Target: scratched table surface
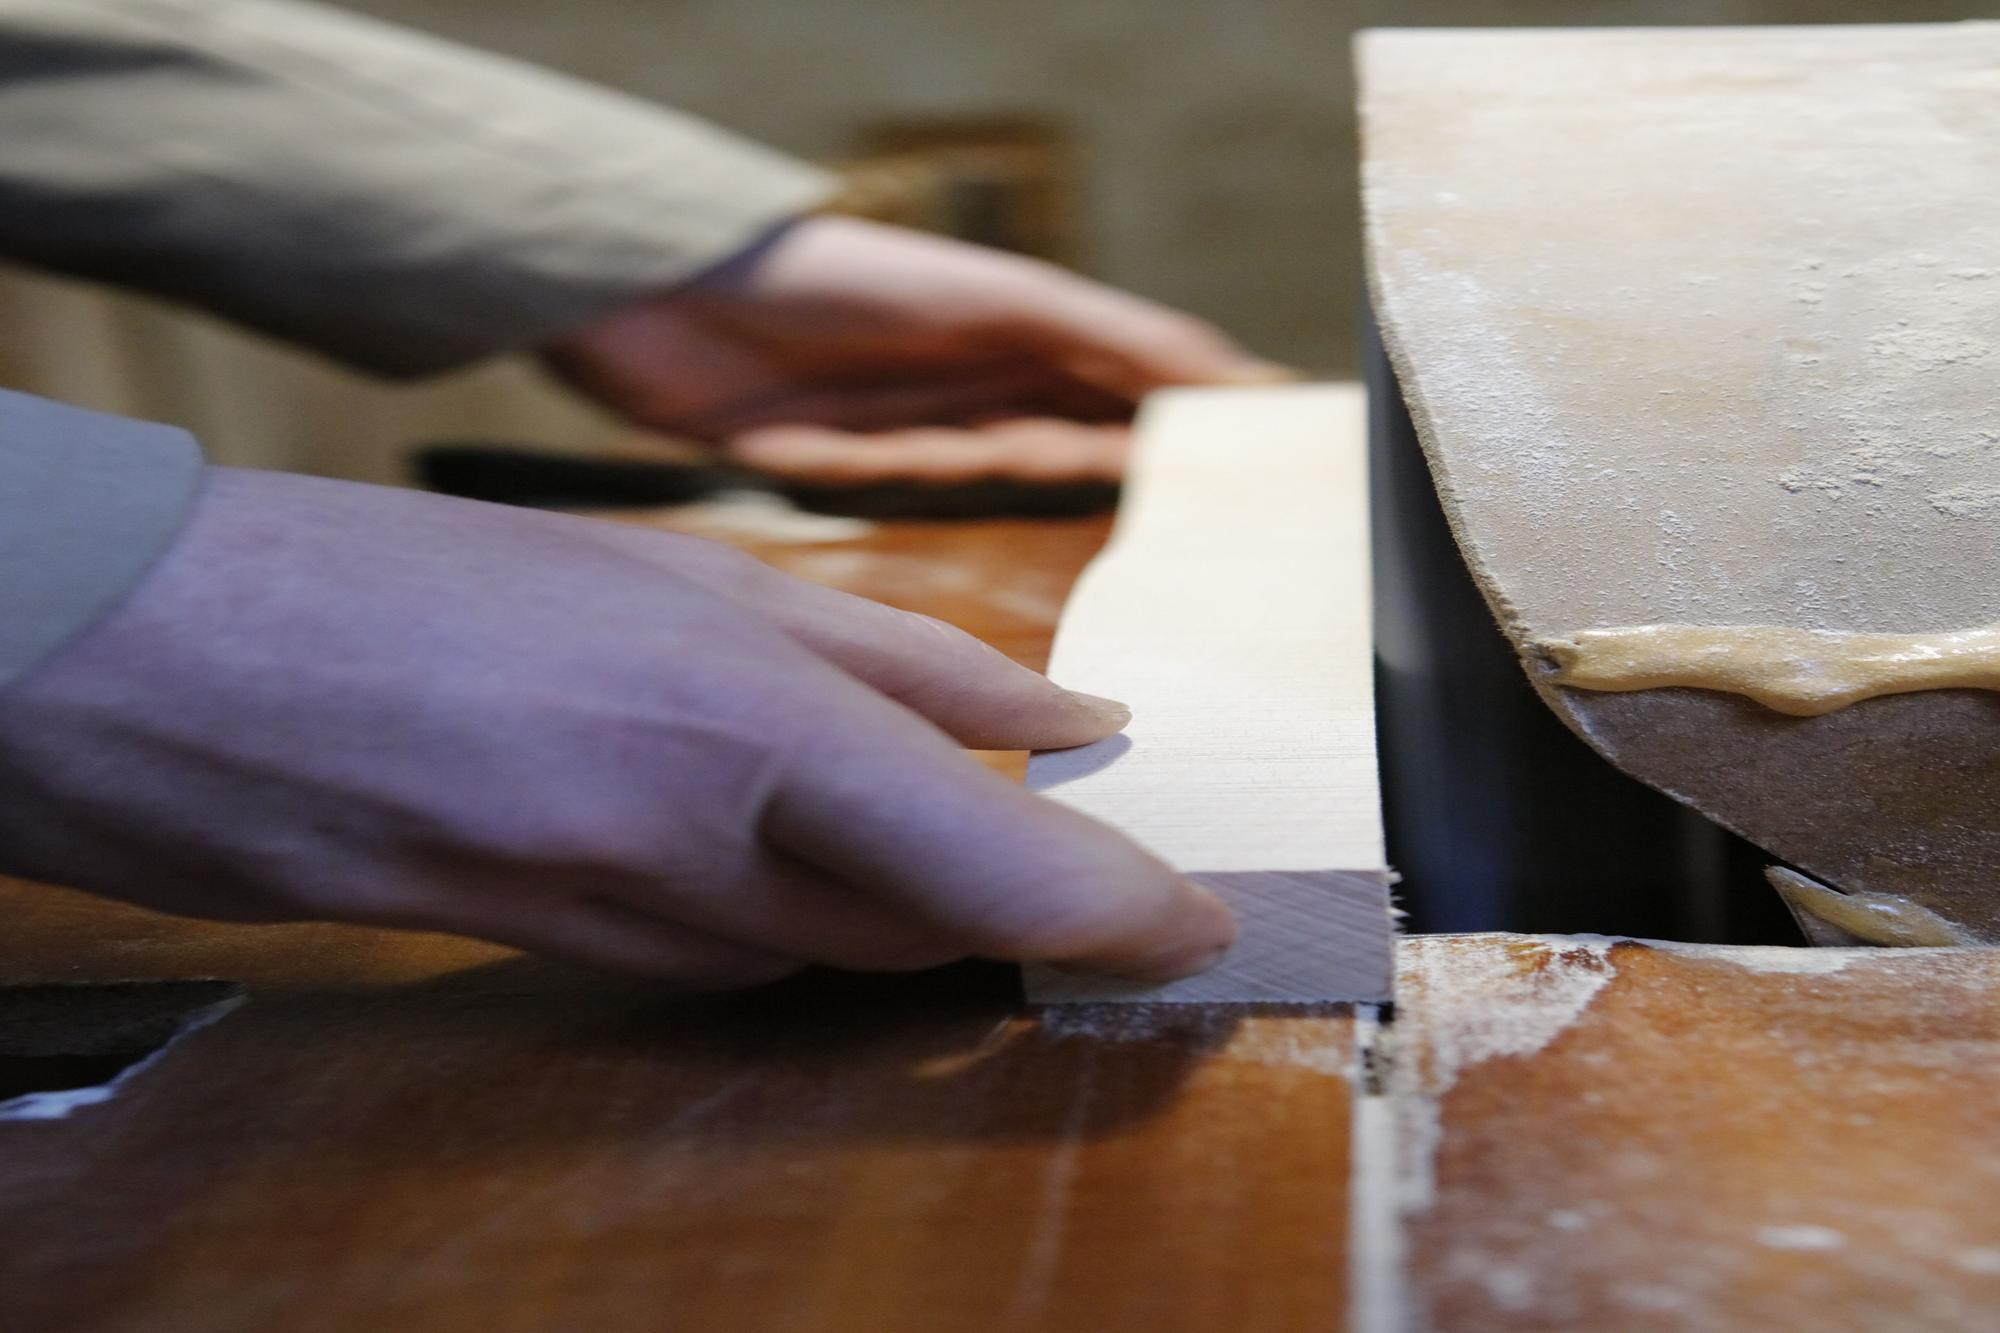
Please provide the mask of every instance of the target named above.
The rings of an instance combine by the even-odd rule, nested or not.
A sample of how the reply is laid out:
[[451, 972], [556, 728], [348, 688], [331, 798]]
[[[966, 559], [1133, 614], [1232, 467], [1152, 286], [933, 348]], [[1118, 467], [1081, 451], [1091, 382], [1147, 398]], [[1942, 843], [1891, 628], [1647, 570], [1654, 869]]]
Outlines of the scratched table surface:
[[[244, 986], [248, 999], [123, 1079], [109, 1099], [54, 1120], [0, 1120], [0, 1328], [34, 1330], [953, 1329], [1329, 1330], [1349, 1321], [1353, 1293], [1373, 1293], [1352, 1326], [1474, 1328], [1983, 1328], [2000, 1318], [2000, 967], [1989, 953], [1732, 950], [1504, 935], [1406, 941], [1400, 1010], [1374, 1066], [1386, 1115], [1351, 1115], [1357, 1022], [1349, 1012], [1176, 1007], [1026, 1011], [1008, 969], [973, 964], [906, 979], [811, 975], [751, 994], [696, 998], [463, 940], [330, 926], [227, 926], [172, 919], [55, 889], [0, 881], [0, 984], [219, 977]], [[1038, 665], [1067, 583], [1106, 531], [1103, 519], [875, 524], [732, 536], [785, 569], [953, 620]], [[1349, 1188], [1361, 1158], [1389, 1166], [1387, 1193]], [[1350, 1210], [1394, 1243], [1350, 1245]]]

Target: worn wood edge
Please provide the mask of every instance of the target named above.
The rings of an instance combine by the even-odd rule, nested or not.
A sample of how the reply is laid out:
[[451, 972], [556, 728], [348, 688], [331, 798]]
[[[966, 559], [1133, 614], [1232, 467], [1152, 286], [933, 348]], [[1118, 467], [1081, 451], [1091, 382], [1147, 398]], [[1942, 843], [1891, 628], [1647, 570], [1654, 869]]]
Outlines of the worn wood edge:
[[1372, 29], [1356, 33], [1352, 43], [1353, 73], [1357, 92], [1360, 150], [1360, 179], [1365, 291], [1380, 340], [1405, 402], [1455, 544], [1501, 631], [1520, 655], [1530, 634], [1468, 533], [1449, 463], [1438, 442], [1432, 410], [1424, 398], [1423, 379], [1403, 343], [1400, 326], [1389, 312], [1394, 302], [1386, 284], [1381, 257], [1386, 246], [1370, 177], [1374, 159], [1370, 129], [1372, 106], [1369, 54], [1372, 47], [1385, 42], [1421, 40], [1424, 30]]
[[1067, 686], [1128, 699], [1136, 713], [1128, 733], [1097, 745], [1033, 757], [1029, 786], [1122, 830], [1236, 907], [1242, 931], [1228, 958], [1205, 975], [1161, 987], [1031, 966], [1024, 977], [1029, 1000], [1038, 1003], [1382, 1002], [1393, 989], [1392, 875], [1384, 863], [1374, 740], [1372, 626], [1369, 591], [1365, 397], [1357, 385], [1318, 385], [1246, 390], [1178, 390], [1153, 396], [1142, 413], [1132, 478], [1111, 541], [1079, 581], [1056, 636], [1050, 674]]

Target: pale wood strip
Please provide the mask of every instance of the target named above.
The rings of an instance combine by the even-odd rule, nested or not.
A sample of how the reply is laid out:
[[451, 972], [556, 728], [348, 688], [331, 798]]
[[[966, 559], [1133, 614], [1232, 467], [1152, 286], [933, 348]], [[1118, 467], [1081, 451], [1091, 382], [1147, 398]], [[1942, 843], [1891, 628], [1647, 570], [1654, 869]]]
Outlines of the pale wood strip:
[[1124, 699], [1135, 711], [1127, 733], [1096, 745], [1034, 757], [1029, 786], [1118, 828], [1232, 902], [1244, 926], [1231, 956], [1209, 974], [1165, 987], [1141, 987], [1036, 968], [1027, 977], [1032, 1000], [1260, 1001], [1383, 1000], [1390, 994], [1392, 937], [1374, 745], [1364, 397], [1356, 386], [1171, 391], [1150, 399], [1140, 420], [1137, 456], [1112, 541], [1079, 580], [1057, 634], [1050, 673], [1065, 686]]

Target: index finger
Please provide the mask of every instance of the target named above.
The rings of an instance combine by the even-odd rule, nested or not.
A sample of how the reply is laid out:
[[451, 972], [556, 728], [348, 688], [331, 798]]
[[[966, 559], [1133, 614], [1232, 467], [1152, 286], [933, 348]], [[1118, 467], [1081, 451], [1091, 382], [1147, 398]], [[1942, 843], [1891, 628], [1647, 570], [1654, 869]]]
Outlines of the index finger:
[[767, 842], [866, 893], [909, 910], [981, 955], [1013, 961], [1054, 962], [1146, 980], [1170, 980], [1212, 966], [1235, 937], [1235, 922], [1222, 903], [1114, 830], [1028, 792], [979, 765], [928, 726], [884, 699], [868, 698], [847, 727], [821, 727], [791, 755], [766, 804], [762, 829]]

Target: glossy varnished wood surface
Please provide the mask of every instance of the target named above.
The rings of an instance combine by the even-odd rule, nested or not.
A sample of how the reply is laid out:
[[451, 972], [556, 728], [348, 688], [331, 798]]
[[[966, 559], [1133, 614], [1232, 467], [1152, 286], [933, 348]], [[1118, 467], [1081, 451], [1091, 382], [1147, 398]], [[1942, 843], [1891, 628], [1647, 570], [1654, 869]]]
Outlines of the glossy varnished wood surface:
[[192, 926], [45, 890], [8, 889], [8, 980], [220, 976], [249, 983], [248, 1004], [184, 1042], [113, 1101], [58, 1122], [0, 1124], [0, 1278], [9, 1329], [492, 1329], [1213, 1327], [1242, 1313], [1268, 1328], [1331, 1328], [1339, 1309], [1345, 1145], [1344, 1020], [1155, 1009], [1044, 1020], [1022, 1012], [1011, 971], [971, 966], [900, 981], [811, 977], [751, 995], [699, 998], [451, 941], [324, 927]]
[[[1340, 1321], [1347, 1166], [1346, 1014], [1155, 1008], [1026, 1012], [1012, 970], [974, 965], [902, 980], [809, 976], [753, 995], [699, 998], [451, 939], [326, 926], [239, 927], [179, 921], [53, 889], [0, 883], [0, 982], [222, 976], [249, 986], [246, 1005], [179, 1044], [112, 1101], [56, 1122], [0, 1124], [0, 1326], [14, 1329], [475, 1330], [1216, 1328], [1329, 1329]], [[1103, 520], [885, 524], [844, 542], [744, 542], [781, 567], [954, 621], [1038, 664], [1068, 581], [1103, 537]]]
[[[0, 983], [218, 977], [248, 986], [248, 1003], [177, 1045], [112, 1100], [57, 1122], [0, 1124], [0, 1329], [15, 1330], [841, 1330], [1330, 1330], [1343, 1324], [1349, 1244], [1351, 1018], [1346, 1013], [1184, 1007], [1028, 1011], [1009, 970], [973, 965], [900, 980], [809, 976], [760, 993], [702, 999], [453, 939], [327, 926], [239, 927], [179, 921], [53, 889], [0, 882]], [[1463, 936], [1406, 941], [1401, 951], [1390, 1133], [1361, 1135], [1358, 1151], [1394, 1155], [1406, 1272], [1389, 1275], [1411, 1329], [1987, 1328], [2000, 1297], [2000, 953], [1960, 950], [1849, 953], [1670, 949], [1577, 937]], [[841, 542], [752, 544], [774, 563], [953, 620], [1038, 663], [1065, 583], [1103, 535], [1102, 520], [884, 525]]]
[[1406, 1220], [1411, 1326], [1487, 1330], [1984, 1330], [2000, 1321], [2000, 952], [1985, 949], [1831, 950], [1656, 945], [1586, 938], [1489, 935], [1409, 939], [1402, 952], [1399, 1025], [1404, 1174], [1413, 1206]]

